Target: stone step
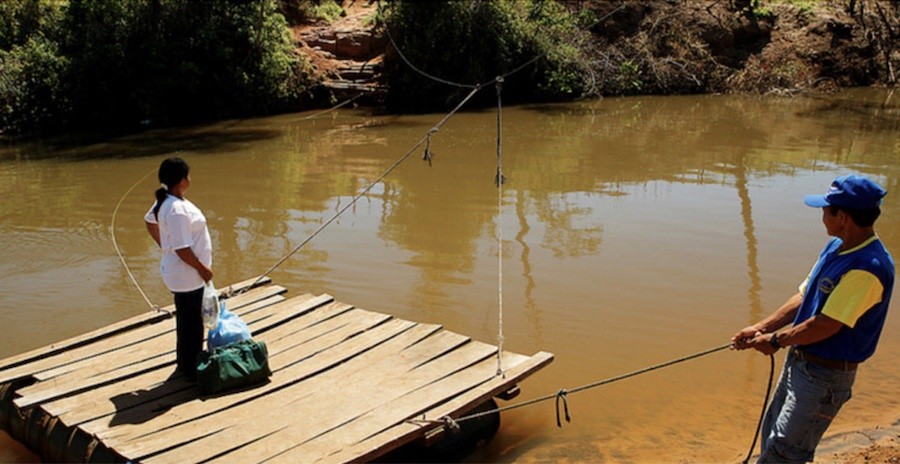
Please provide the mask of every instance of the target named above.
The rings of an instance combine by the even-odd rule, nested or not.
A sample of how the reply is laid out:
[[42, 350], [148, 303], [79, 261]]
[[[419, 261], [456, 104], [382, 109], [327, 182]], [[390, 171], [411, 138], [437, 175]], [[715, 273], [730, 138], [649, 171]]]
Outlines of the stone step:
[[383, 37], [377, 36], [370, 32], [366, 31], [343, 32], [325, 31], [317, 31], [318, 33], [308, 33], [301, 35], [300, 39], [308, 46], [313, 49], [317, 48], [332, 54], [339, 59], [347, 59], [361, 61], [365, 61], [383, 54], [385, 43]]
[[375, 80], [381, 74], [383, 67], [380, 61], [372, 63], [346, 62], [340, 62], [337, 68], [337, 72], [343, 80], [360, 81], [368, 81]]
[[341, 80], [326, 80], [321, 83], [325, 87], [334, 90], [340, 90], [345, 91], [349, 90], [367, 93], [374, 93], [384, 91], [384, 87], [376, 83], [368, 82], [357, 82]]

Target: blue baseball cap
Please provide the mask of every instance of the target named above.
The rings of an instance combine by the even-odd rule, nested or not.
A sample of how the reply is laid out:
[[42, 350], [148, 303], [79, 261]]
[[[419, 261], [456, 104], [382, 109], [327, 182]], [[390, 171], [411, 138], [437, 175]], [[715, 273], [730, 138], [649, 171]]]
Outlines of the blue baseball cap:
[[804, 202], [807, 206], [820, 208], [828, 206], [834, 206], [849, 209], [872, 209], [880, 206], [882, 198], [887, 194], [886, 190], [876, 183], [866, 177], [858, 175], [845, 175], [837, 178], [833, 181], [828, 192], [823, 195], [805, 195]]

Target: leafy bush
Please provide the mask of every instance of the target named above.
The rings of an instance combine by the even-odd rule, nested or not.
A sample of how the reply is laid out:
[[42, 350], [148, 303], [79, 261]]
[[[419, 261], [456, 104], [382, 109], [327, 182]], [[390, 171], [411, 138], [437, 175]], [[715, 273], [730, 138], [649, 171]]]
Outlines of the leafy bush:
[[[107, 129], [134, 127], [141, 121], [166, 124], [217, 118], [260, 114], [295, 109], [310, 82], [308, 65], [295, 52], [285, 19], [277, 10], [275, 0], [233, 1], [151, 0], [69, 0], [66, 4], [53, 0], [14, 0], [0, 7], [0, 13], [11, 13], [0, 21], [0, 43], [8, 48], [0, 68], [0, 99], [4, 104], [0, 130], [10, 133], [44, 128], [68, 119], [74, 128]], [[21, 89], [16, 84], [26, 72], [52, 88]]]
[[3, 0], [0, 4], [0, 50], [10, 51], [14, 45], [24, 45], [34, 34], [42, 34], [48, 37], [55, 37], [60, 13], [59, 5], [43, 0]]
[[9, 50], [0, 50], [0, 128], [31, 128], [43, 130], [55, 129], [60, 127], [69, 111], [68, 103], [65, 95], [64, 76], [68, 61], [59, 55], [56, 45], [39, 34], [30, 38], [22, 45], [15, 45]]
[[[580, 95], [591, 87], [582, 53], [583, 41], [577, 26], [577, 19], [569, 15], [558, 3], [551, 1], [522, 1], [506, 0], [466, 2], [445, 1], [437, 2], [410, 1], [396, 1], [387, 19], [388, 31], [395, 40], [399, 50], [411, 63], [406, 64], [397, 51], [388, 49], [386, 63], [389, 92], [387, 104], [397, 110], [424, 111], [447, 108], [471, 90], [437, 82], [412, 69], [410, 64], [429, 74], [457, 83], [474, 85], [493, 82], [494, 78], [511, 72], [537, 58], [534, 62], [518, 71], [503, 83], [504, 100], [511, 102], [530, 100], [556, 100]], [[486, 104], [495, 100], [494, 92], [480, 92], [481, 103]]]

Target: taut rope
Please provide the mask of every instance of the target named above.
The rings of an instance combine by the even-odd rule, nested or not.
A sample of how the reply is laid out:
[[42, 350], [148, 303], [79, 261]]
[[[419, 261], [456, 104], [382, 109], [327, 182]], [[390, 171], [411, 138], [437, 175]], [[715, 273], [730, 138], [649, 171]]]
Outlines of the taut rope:
[[125, 198], [143, 181], [157, 170], [155, 168], [143, 176], [128, 189], [119, 200], [116, 205], [112, 214], [109, 230], [112, 242], [118, 256], [130, 279], [139, 292], [142, 297], [150, 308], [159, 311], [168, 312], [163, 310], [157, 305], [151, 302], [149, 298], [138, 283], [126, 261], [117, 243], [115, 232], [115, 223], [118, 211]]
[[353, 197], [350, 202], [341, 208], [311, 234], [267, 270], [251, 285], [247, 288], [252, 288], [267, 277], [273, 271], [319, 234], [349, 208], [356, 204], [356, 202], [402, 163], [419, 147], [423, 144], [430, 141], [431, 136], [435, 133], [482, 88], [479, 86], [472, 89], [470, 93], [452, 110], [447, 114], [433, 127], [429, 131], [425, 136], [396, 161], [386, 170], [371, 182], [362, 190]]

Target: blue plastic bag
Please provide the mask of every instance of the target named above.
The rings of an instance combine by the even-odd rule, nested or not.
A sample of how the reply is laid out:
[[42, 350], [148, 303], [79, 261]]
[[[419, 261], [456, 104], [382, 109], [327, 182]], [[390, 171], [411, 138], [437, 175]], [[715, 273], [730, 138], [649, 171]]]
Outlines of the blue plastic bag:
[[207, 339], [207, 345], [210, 352], [216, 348], [230, 344], [251, 339], [251, 335], [248, 325], [236, 315], [227, 310], [225, 305], [225, 301], [221, 299], [217, 325], [208, 332]]

